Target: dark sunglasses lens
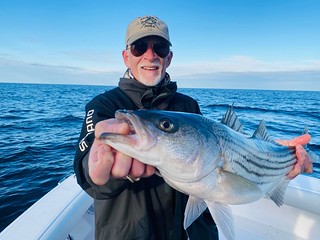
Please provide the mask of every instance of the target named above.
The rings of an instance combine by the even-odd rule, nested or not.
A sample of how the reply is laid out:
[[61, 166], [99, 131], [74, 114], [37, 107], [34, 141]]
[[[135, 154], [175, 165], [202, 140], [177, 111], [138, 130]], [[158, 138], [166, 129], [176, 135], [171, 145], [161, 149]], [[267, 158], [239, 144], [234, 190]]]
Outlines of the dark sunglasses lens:
[[153, 46], [153, 48], [156, 54], [161, 58], [162, 58], [166, 57], [169, 53], [170, 49], [168, 44], [162, 43], [155, 43]]
[[136, 57], [138, 57], [145, 53], [148, 47], [148, 44], [143, 42], [135, 44], [132, 44], [130, 50], [131, 48], [131, 53]]
[[[132, 54], [136, 57], [138, 57], [142, 55], [147, 51], [148, 47], [148, 43], [146, 42], [139, 42], [135, 44], [132, 44], [130, 49]], [[153, 49], [156, 54], [161, 58], [162, 58], [166, 57], [169, 53], [170, 49], [169, 45], [165, 43], [154, 43], [153, 45]]]

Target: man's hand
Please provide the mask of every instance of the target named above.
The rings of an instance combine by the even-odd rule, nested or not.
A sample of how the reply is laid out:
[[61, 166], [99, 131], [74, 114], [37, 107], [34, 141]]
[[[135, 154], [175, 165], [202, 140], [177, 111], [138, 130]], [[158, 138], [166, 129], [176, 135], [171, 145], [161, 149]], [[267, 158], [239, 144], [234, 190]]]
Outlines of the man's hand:
[[144, 164], [122, 153], [117, 151], [111, 147], [103, 143], [99, 140], [99, 136], [104, 132], [110, 132], [124, 134], [129, 134], [130, 128], [128, 124], [124, 123], [120, 123], [113, 119], [109, 119], [100, 122], [96, 124], [95, 129], [95, 139], [90, 151], [89, 156], [88, 165], [89, 171], [89, 175], [91, 179], [95, 184], [100, 185], [104, 185], [108, 181], [110, 177], [117, 178], [124, 178], [127, 176], [132, 179], [137, 179], [141, 177], [149, 177], [155, 173], [155, 168], [149, 165]]
[[294, 167], [291, 172], [288, 173], [287, 176], [290, 179], [292, 179], [299, 175], [300, 173], [304, 172], [308, 173], [312, 173], [313, 169], [313, 167], [312, 162], [309, 156], [305, 150], [302, 145], [306, 144], [311, 140], [311, 136], [309, 134], [305, 134], [290, 140], [277, 140], [276, 142], [282, 145], [287, 146], [291, 146], [296, 148], [296, 153], [297, 161]]

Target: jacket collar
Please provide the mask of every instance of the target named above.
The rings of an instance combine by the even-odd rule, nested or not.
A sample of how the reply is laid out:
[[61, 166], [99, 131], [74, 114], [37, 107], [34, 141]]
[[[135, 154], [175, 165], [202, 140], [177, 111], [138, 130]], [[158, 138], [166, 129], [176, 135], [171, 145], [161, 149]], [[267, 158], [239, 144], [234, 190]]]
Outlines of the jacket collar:
[[141, 83], [133, 77], [133, 76], [128, 68], [123, 78], [120, 78], [119, 84], [119, 88], [141, 109], [159, 109], [163, 110], [167, 109], [171, 99], [172, 99], [175, 94], [177, 90], [177, 86], [176, 82], [172, 82], [168, 73], [167, 72], [165, 76], [160, 83], [155, 86], [147, 86]]

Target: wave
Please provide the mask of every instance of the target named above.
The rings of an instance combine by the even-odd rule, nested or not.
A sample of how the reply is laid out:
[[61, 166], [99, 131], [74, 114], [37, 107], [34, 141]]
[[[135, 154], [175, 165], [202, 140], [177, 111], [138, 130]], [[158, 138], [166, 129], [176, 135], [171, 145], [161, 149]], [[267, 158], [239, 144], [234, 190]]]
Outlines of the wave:
[[3, 114], [5, 115], [1, 116], [1, 120], [7, 120], [12, 121], [17, 120], [26, 119], [28, 118], [21, 115], [9, 114]]
[[48, 125], [48, 127], [57, 126], [65, 126], [69, 124], [77, 124], [81, 123], [82, 124], [84, 118], [82, 117], [76, 116], [72, 114], [67, 114], [69, 115], [59, 116], [51, 116], [42, 118], [38, 120], [39, 123]]
[[65, 116], [64, 116], [59, 119], [62, 121], [67, 122], [82, 121], [83, 121], [84, 118], [82, 117], [76, 116], [72, 114], [70, 114]]
[[17, 164], [22, 163], [28, 163], [33, 164], [35, 159], [41, 159], [39, 160], [50, 162], [51, 160], [46, 158], [56, 159], [56, 157], [61, 155], [68, 156], [72, 157], [74, 155], [76, 139], [71, 140], [73, 141], [69, 141], [54, 143], [46, 143], [30, 145], [29, 141], [25, 147], [23, 142], [16, 146], [8, 146], [4, 145], [2, 148], [2, 155], [0, 159], [0, 162], [2, 162], [2, 167], [7, 166], [12, 162], [16, 162]]

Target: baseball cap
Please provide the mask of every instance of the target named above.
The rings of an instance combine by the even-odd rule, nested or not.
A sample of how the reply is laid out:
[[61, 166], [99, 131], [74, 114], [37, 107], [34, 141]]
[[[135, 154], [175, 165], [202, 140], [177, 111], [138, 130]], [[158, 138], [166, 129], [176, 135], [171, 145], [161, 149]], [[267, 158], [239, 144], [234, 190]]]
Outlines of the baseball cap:
[[167, 24], [155, 16], [141, 16], [143, 17], [138, 17], [131, 22], [128, 26], [126, 36], [126, 46], [130, 45], [137, 40], [144, 37], [149, 36], [159, 36], [167, 40], [171, 47], [171, 41], [170, 43], [169, 32]]

